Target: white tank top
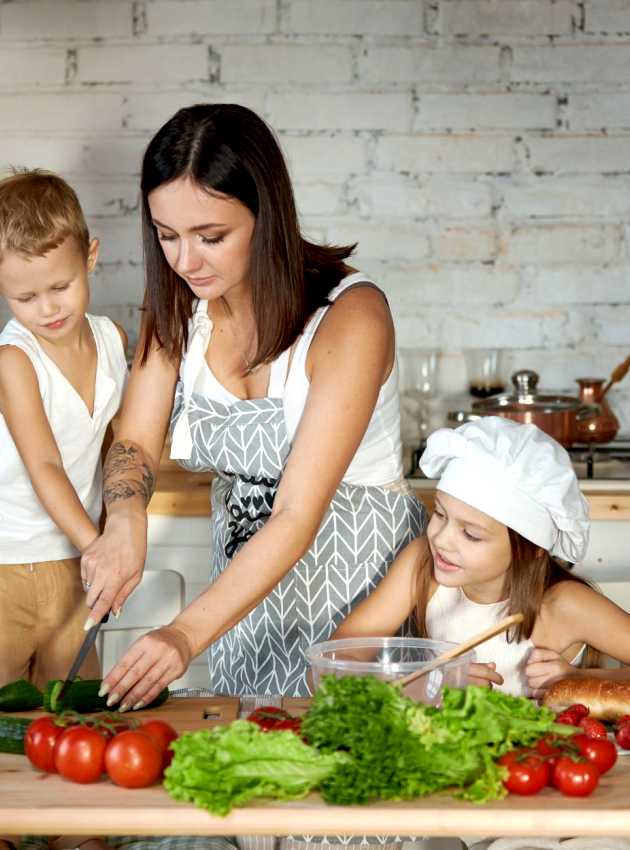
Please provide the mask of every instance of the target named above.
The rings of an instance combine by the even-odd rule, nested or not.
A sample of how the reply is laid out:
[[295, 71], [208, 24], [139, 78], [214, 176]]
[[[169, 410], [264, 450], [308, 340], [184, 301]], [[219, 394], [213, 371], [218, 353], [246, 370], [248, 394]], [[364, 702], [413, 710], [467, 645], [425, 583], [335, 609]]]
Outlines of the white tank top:
[[[390, 374], [382, 386], [369, 424], [355, 455], [343, 477], [343, 481], [351, 485], [372, 486], [402, 485], [403, 477], [398, 386], [398, 367], [395, 361]], [[171, 447], [171, 458], [180, 459], [190, 456], [190, 432], [186, 405], [194, 392], [228, 406], [239, 400], [216, 379], [204, 358], [212, 330], [212, 323], [207, 314], [207, 301], [199, 300], [189, 326], [189, 342], [180, 367], [180, 376], [183, 382], [184, 406], [173, 431]], [[295, 343], [289, 369], [290, 349], [283, 352], [271, 365], [267, 396], [282, 399], [289, 441], [293, 440], [306, 404], [310, 385], [306, 372], [306, 358], [314, 335], [330, 306], [326, 305], [316, 311]], [[352, 273], [328, 294], [331, 303], [345, 290], [360, 283], [375, 284], [360, 273]]]
[[[83, 400], [37, 341], [36, 337], [15, 319], [10, 320], [0, 335], [0, 345], [11, 345], [19, 348], [27, 354], [35, 370], [44, 408], [62, 458], [64, 469], [86, 511], [97, 526], [102, 506], [102, 482], [100, 454], [107, 426], [119, 407], [127, 373], [127, 366], [120, 334], [113, 322], [106, 317], [87, 315], [96, 345], [97, 357], [94, 409], [91, 417]], [[70, 541], [54, 523], [37, 498], [29, 476], [9, 432], [4, 417], [0, 414], [0, 564], [31, 563], [76, 557], [79, 553]]]
[[[427, 606], [426, 621], [428, 636], [433, 639], [450, 641], [460, 643], [489, 627], [508, 615], [507, 601], [487, 604], [476, 603], [468, 598], [461, 587], [450, 587], [439, 585]], [[529, 655], [534, 646], [530, 639], [508, 643], [505, 632], [492, 638], [475, 650], [476, 661], [486, 663], [495, 662], [497, 672], [504, 677], [504, 683], [500, 686], [494, 685], [497, 689], [516, 696], [526, 696], [528, 689], [527, 681], [524, 670]], [[579, 666], [585, 646], [571, 662], [575, 666]]]

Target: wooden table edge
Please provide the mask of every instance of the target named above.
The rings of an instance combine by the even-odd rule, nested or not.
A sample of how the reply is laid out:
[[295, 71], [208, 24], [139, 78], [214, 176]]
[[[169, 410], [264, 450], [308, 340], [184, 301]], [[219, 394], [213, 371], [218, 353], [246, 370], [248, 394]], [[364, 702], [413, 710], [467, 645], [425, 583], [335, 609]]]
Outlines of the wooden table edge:
[[[189, 807], [172, 809], [96, 807], [79, 809], [72, 812], [60, 807], [44, 807], [34, 812], [23, 808], [5, 809], [0, 813], [0, 830], [13, 834], [92, 834], [96, 831], [105, 835], [203, 835], [208, 836], [243, 835], [324, 835], [328, 834], [436, 837], [455, 837], [463, 835], [550, 837], [630, 837], [630, 809], [611, 810], [590, 808], [580, 811], [569, 809], [501, 809], [491, 808], [452, 809], [447, 807], [427, 808], [334, 807], [314, 808], [267, 803], [260, 807], [236, 809], [224, 818], [212, 816], [200, 809]], [[348, 826], [354, 820], [357, 826]]]

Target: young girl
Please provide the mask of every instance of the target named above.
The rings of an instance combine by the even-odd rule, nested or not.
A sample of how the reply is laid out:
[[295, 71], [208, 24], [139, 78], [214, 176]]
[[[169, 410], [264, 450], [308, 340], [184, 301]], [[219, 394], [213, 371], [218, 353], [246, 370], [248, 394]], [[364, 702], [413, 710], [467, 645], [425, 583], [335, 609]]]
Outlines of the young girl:
[[461, 642], [509, 614], [523, 611], [525, 620], [513, 630], [489, 640], [476, 651], [481, 662], [471, 665], [470, 684], [486, 684], [516, 695], [539, 697], [556, 678], [585, 675], [629, 679], [630, 669], [579, 669], [587, 646], [630, 664], [630, 615], [562, 566], [561, 560], [573, 564], [585, 556], [589, 531], [588, 509], [565, 449], [534, 425], [519, 424], [499, 417], [486, 417], [453, 430], [441, 429], [430, 436], [419, 466], [429, 478], [439, 478], [434, 511], [425, 536], [415, 539], [403, 550], [375, 591], [350, 614], [335, 633], [334, 638], [395, 634], [403, 622], [414, 612], [420, 637]]

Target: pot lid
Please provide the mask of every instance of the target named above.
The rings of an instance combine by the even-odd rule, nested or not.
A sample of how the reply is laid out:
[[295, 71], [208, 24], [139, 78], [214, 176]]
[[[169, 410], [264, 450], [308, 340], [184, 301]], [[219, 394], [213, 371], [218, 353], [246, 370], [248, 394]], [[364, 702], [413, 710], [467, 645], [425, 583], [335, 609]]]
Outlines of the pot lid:
[[537, 392], [537, 386], [540, 377], [534, 370], [519, 370], [513, 374], [511, 379], [514, 386], [514, 391], [510, 393], [504, 393], [473, 402], [472, 409], [485, 414], [496, 412], [507, 413], [512, 412], [535, 411], [541, 413], [549, 413], [573, 410], [577, 411], [583, 405], [578, 397], [556, 394], [542, 394]]

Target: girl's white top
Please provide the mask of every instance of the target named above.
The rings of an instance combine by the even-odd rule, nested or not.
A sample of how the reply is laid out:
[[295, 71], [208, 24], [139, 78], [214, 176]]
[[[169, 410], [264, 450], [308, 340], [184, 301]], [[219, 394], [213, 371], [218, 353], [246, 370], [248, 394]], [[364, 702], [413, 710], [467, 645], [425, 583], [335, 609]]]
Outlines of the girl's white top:
[[[498, 622], [509, 614], [506, 601], [487, 604], [476, 603], [468, 598], [461, 587], [449, 587], [440, 584], [427, 606], [426, 619], [428, 636], [432, 639], [443, 640], [460, 643]], [[485, 642], [475, 650], [476, 661], [486, 663], [495, 662], [497, 672], [504, 677], [504, 684], [493, 686], [499, 690], [517, 696], [528, 696], [527, 680], [524, 670], [528, 657], [535, 644], [529, 639], [507, 642], [506, 633], [502, 633]], [[579, 666], [585, 649], [585, 646], [571, 662], [575, 666]]]
[[[62, 458], [64, 469], [82, 504], [97, 527], [102, 507], [102, 475], [100, 454], [107, 426], [119, 407], [127, 375], [127, 366], [120, 334], [113, 322], [106, 317], [87, 315], [96, 345], [97, 355], [94, 408], [91, 416], [84, 402], [75, 389], [45, 352], [34, 335], [15, 319], [10, 320], [0, 335], [0, 345], [10, 345], [20, 348], [29, 358], [36, 373], [44, 409]], [[55, 524], [41, 504], [34, 490], [28, 473], [12, 439], [4, 418], [0, 414], [0, 564], [31, 563], [76, 557], [79, 553], [67, 537]]]
[[[403, 482], [397, 362], [380, 390], [376, 405], [366, 431], [354, 457], [343, 477], [343, 481], [352, 485], [367, 486], [385, 486]], [[229, 392], [215, 377], [207, 365], [205, 354], [212, 331], [212, 323], [207, 314], [207, 301], [199, 300], [189, 326], [189, 342], [180, 367], [180, 377], [183, 383], [184, 407], [175, 425], [172, 437], [171, 459], [189, 459], [192, 446], [187, 410], [193, 394], [199, 394], [229, 406], [238, 401], [238, 397]], [[293, 440], [306, 405], [310, 386], [305, 367], [308, 352], [314, 336], [330, 305], [326, 305], [316, 310], [292, 348], [284, 352], [272, 363], [267, 397], [282, 399], [285, 419], [289, 440]], [[352, 273], [328, 294], [331, 303], [345, 290], [361, 283], [375, 284], [360, 273]]]

